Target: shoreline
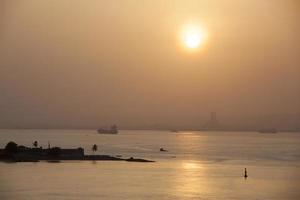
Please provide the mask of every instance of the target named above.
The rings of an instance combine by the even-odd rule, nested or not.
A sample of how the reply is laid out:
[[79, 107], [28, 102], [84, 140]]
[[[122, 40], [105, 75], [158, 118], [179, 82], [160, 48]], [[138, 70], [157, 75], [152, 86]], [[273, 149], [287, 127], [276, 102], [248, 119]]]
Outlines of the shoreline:
[[[139, 162], [155, 162], [155, 161], [139, 158], [130, 157], [128, 158], [120, 158], [119, 156], [105, 155], [86, 155], [83, 148], [79, 147], [80, 148], [75, 148], [67, 149], [59, 147], [50, 147], [50, 145], [45, 149], [41, 147], [37, 147], [37, 141], [34, 142], [35, 146], [32, 148], [21, 145], [19, 145], [14, 142], [9, 141], [4, 149], [0, 149], [0, 161], [9, 162], [28, 162], [51, 161], [61, 161], [65, 160], [82, 161], [88, 160], [97, 161], [116, 161]], [[93, 151], [97, 151], [97, 145], [93, 145]]]
[[41, 158], [27, 157], [17, 157], [19, 156], [8, 158], [9, 157], [4, 158], [0, 158], [0, 162], [35, 162], [46, 161], [51, 162], [70, 161], [117, 161], [136, 162], [154, 162], [156, 161], [140, 158], [136, 158], [132, 157], [128, 158], [120, 158], [108, 155], [84, 155], [84, 157], [82, 158], [54, 157], [45, 157]]

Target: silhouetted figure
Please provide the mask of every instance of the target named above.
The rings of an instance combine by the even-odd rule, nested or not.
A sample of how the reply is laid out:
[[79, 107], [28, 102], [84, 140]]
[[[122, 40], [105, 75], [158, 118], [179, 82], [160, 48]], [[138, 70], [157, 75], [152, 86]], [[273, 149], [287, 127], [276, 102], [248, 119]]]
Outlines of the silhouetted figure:
[[245, 167], [244, 178], [246, 179], [248, 177], [247, 173], [247, 169]]
[[94, 154], [98, 149], [98, 147], [95, 143], [92, 147], [92, 150]]

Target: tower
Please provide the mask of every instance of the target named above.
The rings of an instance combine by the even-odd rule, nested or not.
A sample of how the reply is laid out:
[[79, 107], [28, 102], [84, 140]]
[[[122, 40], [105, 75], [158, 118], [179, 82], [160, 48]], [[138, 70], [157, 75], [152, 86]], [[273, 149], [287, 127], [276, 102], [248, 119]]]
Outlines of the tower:
[[211, 117], [210, 121], [214, 124], [218, 124], [216, 112], [211, 112]]
[[211, 112], [210, 119], [208, 122], [204, 124], [203, 129], [208, 130], [221, 130], [221, 127], [218, 121], [216, 112]]

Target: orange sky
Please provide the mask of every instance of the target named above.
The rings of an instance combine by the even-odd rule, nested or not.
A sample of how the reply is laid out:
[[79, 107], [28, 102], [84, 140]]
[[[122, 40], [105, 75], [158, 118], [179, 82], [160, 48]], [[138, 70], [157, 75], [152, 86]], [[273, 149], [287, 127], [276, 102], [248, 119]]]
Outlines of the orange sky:
[[[294, 114], [300, 113], [300, 3], [296, 0], [236, 0], [224, 1], [220, 0], [152, 1], [126, 0], [115, 1], [77, 0], [29, 0], [25, 1], [9, 0], [1, 0], [0, 8], [0, 126], [43, 127], [59, 125], [68, 127], [74, 125], [91, 126], [116, 122], [123, 125], [164, 124], [177, 124], [196, 126], [202, 123], [208, 116], [210, 111], [216, 111], [227, 123], [239, 123], [240, 117], [244, 120], [256, 115], [289, 113]], [[209, 36], [200, 50], [190, 53], [185, 50], [179, 45], [178, 36], [183, 26], [191, 21], [204, 27]]]

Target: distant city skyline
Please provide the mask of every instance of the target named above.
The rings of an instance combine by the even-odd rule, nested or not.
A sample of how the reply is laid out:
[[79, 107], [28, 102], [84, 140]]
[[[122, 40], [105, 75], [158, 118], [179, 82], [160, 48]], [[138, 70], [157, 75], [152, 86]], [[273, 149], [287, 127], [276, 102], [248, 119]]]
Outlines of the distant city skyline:
[[83, 124], [73, 123], [67, 124], [61, 123], [54, 121], [40, 125], [21, 124], [17, 125], [11, 124], [2, 125], [0, 128], [5, 129], [97, 129], [101, 127], [108, 127], [113, 124], [117, 123], [120, 129], [133, 129], [140, 130], [138, 129], [151, 130], [194, 130], [211, 131], [215, 130], [232, 131], [255, 131], [266, 128], [275, 128], [280, 131], [300, 131], [300, 114], [278, 114], [259, 116], [245, 117], [241, 117], [239, 121], [233, 122], [225, 116], [221, 114], [222, 117], [217, 118], [218, 126], [211, 126], [212, 121], [211, 114], [217, 112], [212, 112], [207, 114], [206, 119], [202, 119], [195, 123], [183, 123], [179, 124], [175, 122], [171, 122], [167, 123], [163, 122], [152, 122], [150, 121], [142, 123], [130, 123], [132, 124], [125, 123], [119, 120], [102, 122], [100, 121], [96, 123]]

